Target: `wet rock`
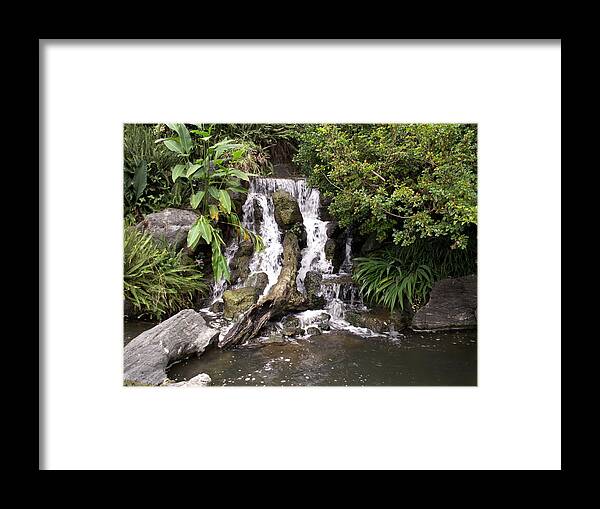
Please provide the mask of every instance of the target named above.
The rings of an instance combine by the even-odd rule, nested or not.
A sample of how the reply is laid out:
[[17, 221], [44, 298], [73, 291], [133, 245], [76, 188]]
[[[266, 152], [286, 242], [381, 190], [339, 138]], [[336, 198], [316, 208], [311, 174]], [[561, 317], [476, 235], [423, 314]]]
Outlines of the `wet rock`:
[[264, 290], [267, 286], [269, 282], [268, 275], [264, 272], [260, 272], [256, 273], [250, 275], [246, 281], [245, 287], [246, 286], [252, 287], [256, 288], [260, 295]]
[[397, 311], [392, 312], [382, 309], [374, 309], [376, 310], [354, 311], [347, 311], [344, 318], [353, 326], [367, 328], [377, 333], [403, 330], [406, 326], [406, 320], [401, 312]]
[[281, 332], [283, 336], [289, 336], [287, 337], [301, 335], [305, 332], [300, 326], [300, 321], [297, 317], [289, 316], [282, 320], [283, 328]]
[[316, 323], [318, 327], [322, 330], [330, 330], [330, 324], [329, 324], [331, 317], [332, 316], [327, 313], [322, 313], [319, 317], [317, 322]]
[[333, 221], [334, 218], [329, 211], [329, 207], [333, 199], [322, 196], [321, 195], [319, 211], [319, 216], [320, 220], [325, 221]]
[[326, 229], [327, 237], [329, 238], [333, 238], [338, 236], [341, 232], [339, 227], [339, 223], [336, 221], [331, 221], [326, 225]]
[[308, 327], [306, 330], [306, 334], [313, 336], [314, 335], [319, 335], [322, 333], [320, 329], [317, 327]]
[[162, 386], [171, 387], [202, 387], [211, 385], [212, 381], [209, 375], [205, 373], [200, 373], [194, 377], [189, 380], [181, 382], [171, 382], [169, 381], [162, 384]]
[[246, 255], [241, 255], [236, 253], [230, 262], [231, 281], [234, 283], [240, 280], [242, 281], [247, 279], [250, 274], [249, 266], [252, 258], [252, 256]]
[[340, 242], [333, 238], [329, 238], [326, 242], [324, 247], [324, 251], [326, 259], [332, 263], [334, 269], [334, 273], [338, 271], [343, 261], [344, 255]]
[[274, 206], [274, 212], [275, 220], [280, 228], [285, 231], [289, 230], [296, 224], [302, 223], [302, 217], [297, 200], [288, 192], [281, 190], [277, 190], [272, 195]]
[[159, 385], [167, 380], [166, 369], [168, 365], [194, 354], [199, 355], [203, 353], [209, 345], [216, 343], [219, 337], [219, 331], [209, 327], [201, 315], [192, 309], [186, 309], [141, 334], [133, 339], [125, 346], [124, 355], [124, 381], [132, 385], [138, 384], [153, 385]]
[[325, 305], [325, 301], [324, 297], [320, 295], [322, 279], [323, 279], [322, 274], [316, 271], [308, 271], [305, 276], [304, 283], [306, 294], [309, 304], [312, 309], [320, 309]]
[[243, 240], [239, 242], [239, 244], [238, 248], [236, 252], [236, 255], [243, 256], [252, 256], [254, 252], [254, 245], [252, 241], [253, 240], [247, 239], [249, 240]]
[[434, 283], [428, 303], [417, 311], [414, 316], [411, 325], [414, 330], [442, 330], [475, 328], [477, 324], [477, 279], [476, 274], [459, 278], [447, 278]]
[[209, 311], [210, 311], [217, 314], [223, 313], [224, 309], [224, 303], [222, 300], [218, 300], [214, 302], [209, 306]]
[[273, 177], [282, 178], [290, 178], [298, 176], [300, 173], [298, 169], [295, 164], [288, 162], [284, 163], [277, 163], [272, 165], [272, 169], [273, 169], [272, 173]]
[[227, 290], [223, 293], [224, 309], [223, 313], [225, 318], [232, 319], [239, 316], [249, 309], [252, 305], [256, 303], [259, 297], [259, 293], [255, 287], [243, 287], [238, 289]]
[[187, 243], [187, 234], [197, 219], [199, 215], [194, 211], [172, 208], [168, 208], [158, 212], [149, 214], [135, 227], [150, 234], [154, 239], [163, 241], [172, 246], [178, 250], [184, 248]]
[[255, 224], [260, 224], [263, 220], [263, 213], [262, 209], [257, 201], [255, 200], [253, 204], [253, 206], [254, 220]]
[[273, 333], [268, 336], [268, 337], [260, 339], [260, 343], [264, 345], [270, 344], [279, 345], [284, 345], [289, 343], [282, 334], [278, 333]]

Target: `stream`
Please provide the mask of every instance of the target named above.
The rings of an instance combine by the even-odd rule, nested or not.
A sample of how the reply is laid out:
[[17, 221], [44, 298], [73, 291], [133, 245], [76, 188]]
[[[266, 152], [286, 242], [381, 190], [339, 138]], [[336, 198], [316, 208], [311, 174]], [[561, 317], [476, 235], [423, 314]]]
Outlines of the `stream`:
[[[383, 336], [364, 337], [344, 330], [333, 330], [322, 334], [288, 341], [284, 344], [268, 344], [259, 348], [255, 346], [240, 347], [230, 350], [210, 349], [198, 358], [190, 358], [171, 366], [168, 372], [169, 378], [175, 381], [185, 381], [200, 373], [207, 373], [211, 377], [213, 386], [472, 386], [477, 384], [477, 346], [475, 330], [437, 333], [420, 333], [409, 331], [399, 334], [394, 338]], [[125, 342], [156, 324], [152, 322], [133, 321], [125, 322]]]

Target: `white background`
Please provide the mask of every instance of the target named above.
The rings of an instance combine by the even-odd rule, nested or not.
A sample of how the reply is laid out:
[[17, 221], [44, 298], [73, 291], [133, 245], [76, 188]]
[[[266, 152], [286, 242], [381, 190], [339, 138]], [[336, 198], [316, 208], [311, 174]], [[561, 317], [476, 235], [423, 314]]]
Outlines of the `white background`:
[[[42, 41], [42, 171], [44, 187], [42, 223], [45, 238], [43, 291], [45, 326], [42, 334], [44, 415], [42, 469], [560, 469], [560, 327], [561, 323], [560, 216], [560, 58], [560, 43], [419, 43], [415, 42], [331, 44], [235, 43], [67, 43]], [[410, 387], [386, 388], [221, 388], [172, 390], [122, 387], [122, 122], [478, 122], [479, 133], [479, 387], [458, 388]]]

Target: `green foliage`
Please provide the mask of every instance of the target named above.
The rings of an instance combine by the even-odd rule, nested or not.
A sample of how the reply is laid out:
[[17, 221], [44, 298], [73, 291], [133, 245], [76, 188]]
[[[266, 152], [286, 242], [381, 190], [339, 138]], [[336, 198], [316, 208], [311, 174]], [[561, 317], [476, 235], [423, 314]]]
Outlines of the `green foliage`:
[[139, 219], [142, 215], [162, 209], [177, 202], [170, 177], [172, 165], [177, 162], [177, 157], [163, 146], [155, 143], [157, 135], [156, 126], [145, 124], [124, 124], [124, 199], [125, 215], [132, 215]]
[[447, 277], [456, 277], [474, 273], [476, 269], [474, 249], [472, 246], [465, 250], [451, 250], [441, 242], [419, 240], [406, 247], [391, 246], [369, 257], [356, 258], [353, 277], [359, 286], [360, 293], [365, 300], [385, 306], [391, 310], [399, 306], [403, 310], [406, 304], [414, 307], [425, 302], [435, 280]]
[[233, 193], [246, 193], [246, 189], [242, 186], [242, 181], [248, 181], [252, 174], [240, 169], [237, 163], [242, 161], [247, 150], [246, 145], [226, 138], [211, 144], [214, 137], [212, 125], [206, 128], [202, 125], [191, 131], [183, 124], [168, 124], [169, 128], [177, 134], [169, 137], [158, 139], [157, 143], [162, 142], [168, 149], [177, 154], [179, 162], [172, 167], [171, 174], [173, 182], [184, 181], [189, 189], [189, 201], [191, 208], [199, 212], [200, 216], [188, 233], [187, 246], [194, 250], [201, 240], [211, 246], [213, 271], [216, 282], [223, 279], [229, 280], [230, 275], [226, 260], [222, 252], [224, 244], [222, 228], [226, 225], [232, 227], [242, 239], [251, 238], [257, 251], [263, 248], [262, 239], [251, 231], [243, 227], [239, 218], [233, 207], [232, 197]]
[[449, 241], [451, 248], [465, 249], [473, 235], [477, 221], [477, 126], [464, 124], [394, 124], [390, 125], [368, 124], [319, 125], [305, 125], [300, 132], [300, 147], [295, 159], [308, 176], [310, 184], [319, 188], [325, 196], [333, 200], [328, 210], [340, 221], [341, 226], [355, 225], [362, 235], [375, 234], [377, 239], [407, 246], [419, 239], [445, 238]]
[[183, 309], [191, 307], [195, 296], [203, 293], [207, 290], [207, 286], [203, 281], [203, 276], [193, 262], [187, 261], [182, 253], [177, 253], [171, 248], [165, 245], [158, 244], [150, 235], [140, 232], [134, 226], [126, 225], [124, 231], [124, 297], [132, 303], [137, 313], [146, 317], [160, 320], [166, 315], [175, 313]]

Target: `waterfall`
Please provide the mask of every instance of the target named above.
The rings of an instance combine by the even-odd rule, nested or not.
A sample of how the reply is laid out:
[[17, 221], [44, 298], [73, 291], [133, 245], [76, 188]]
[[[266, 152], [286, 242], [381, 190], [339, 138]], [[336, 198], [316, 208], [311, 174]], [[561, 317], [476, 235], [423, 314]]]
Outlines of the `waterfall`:
[[[269, 283], [262, 294], [266, 294], [276, 282], [282, 267], [282, 256], [283, 252], [282, 235], [275, 220], [272, 194], [278, 190], [286, 191], [297, 200], [307, 235], [307, 247], [303, 249], [300, 267], [297, 279], [297, 284], [300, 291], [304, 290], [303, 283], [306, 273], [310, 270], [317, 270], [323, 273], [329, 273], [333, 272], [333, 266], [325, 257], [325, 244], [327, 240], [327, 235], [326, 231], [328, 222], [320, 220], [318, 216], [320, 203], [320, 195], [318, 189], [307, 187], [305, 180], [298, 180], [283, 178], [256, 178], [251, 181], [246, 201], [243, 207], [243, 223], [245, 227], [252, 229], [262, 236], [265, 247], [263, 251], [255, 253], [250, 263], [250, 273], [265, 272], [269, 278]], [[256, 206], [260, 209], [262, 217], [258, 222], [256, 218]]]

